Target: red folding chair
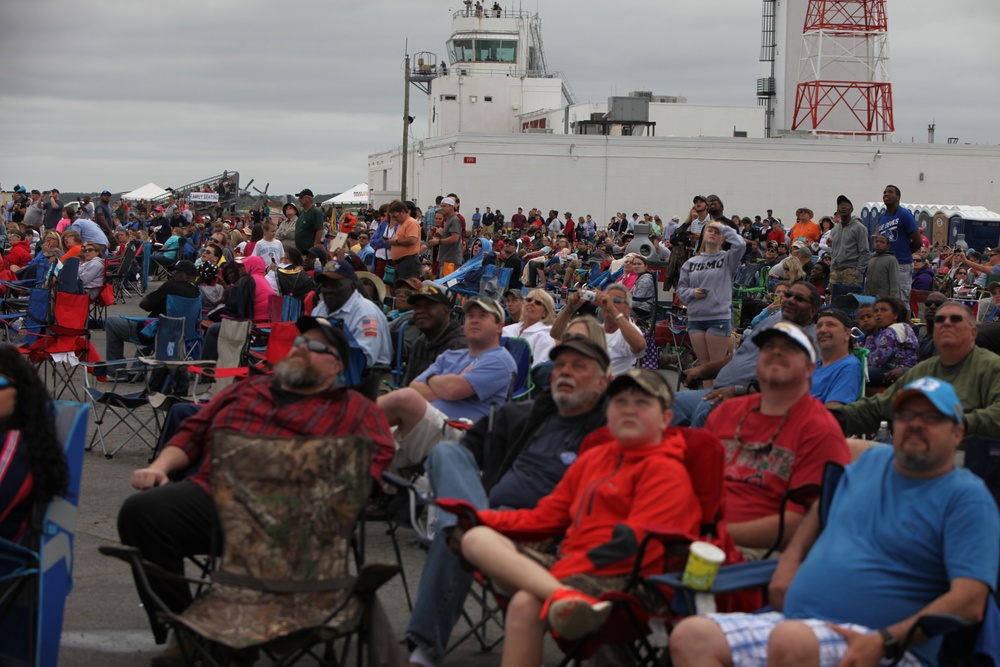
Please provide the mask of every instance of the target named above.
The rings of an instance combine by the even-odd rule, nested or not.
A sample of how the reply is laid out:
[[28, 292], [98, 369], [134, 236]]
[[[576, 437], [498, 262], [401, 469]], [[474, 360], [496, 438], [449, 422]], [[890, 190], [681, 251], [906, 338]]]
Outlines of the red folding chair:
[[28, 346], [22, 349], [32, 363], [36, 364], [47, 386], [52, 377], [52, 397], [59, 401], [68, 390], [76, 400], [80, 401], [81, 397], [73, 382], [78, 361], [90, 362], [99, 361], [99, 355], [90, 340], [90, 333], [87, 327], [90, 304], [89, 296], [85, 293], [79, 294], [57, 291], [51, 305], [51, 315], [42, 333], [30, 334]]

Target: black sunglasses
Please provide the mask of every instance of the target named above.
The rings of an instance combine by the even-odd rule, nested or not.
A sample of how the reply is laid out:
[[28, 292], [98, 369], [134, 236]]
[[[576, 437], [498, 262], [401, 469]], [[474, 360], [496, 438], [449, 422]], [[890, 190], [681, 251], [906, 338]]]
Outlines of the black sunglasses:
[[319, 354], [326, 354], [334, 357], [339, 360], [339, 354], [320, 341], [300, 335], [293, 340], [293, 347], [299, 347], [304, 344], [310, 352], [313, 352]]
[[782, 295], [782, 299], [792, 299], [800, 303], [812, 303], [809, 297], [789, 292], [787, 292]]
[[964, 316], [960, 314], [952, 314], [950, 315], [936, 315], [933, 321], [937, 324], [941, 324], [947, 321], [949, 321], [956, 324], [964, 321]]

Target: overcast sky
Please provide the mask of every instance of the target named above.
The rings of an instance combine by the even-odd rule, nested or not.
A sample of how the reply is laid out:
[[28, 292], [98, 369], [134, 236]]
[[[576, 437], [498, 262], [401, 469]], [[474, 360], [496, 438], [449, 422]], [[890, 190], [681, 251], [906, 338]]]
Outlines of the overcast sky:
[[[272, 0], [131, 0], [1, 0], [0, 13], [0, 183], [69, 191], [130, 190], [151, 181], [163, 187], [177, 186], [230, 169], [279, 195], [307, 187], [322, 193], [342, 191], [367, 178], [367, 155], [400, 144], [403, 88], [402, 62], [408, 38], [410, 52], [433, 51], [443, 58], [452, 10], [461, 6], [460, 0], [371, 0], [367, 2]], [[540, 11], [547, 65], [565, 73], [580, 100], [601, 99], [638, 89], [686, 97], [690, 103], [755, 105], [756, 79], [768, 73], [759, 57], [761, 1], [717, 0], [684, 3], [659, 0], [534, 0], [521, 7]], [[995, 0], [890, 0], [887, 5], [897, 141], [926, 141], [926, 124], [936, 119], [938, 142], [955, 135], [963, 142], [1000, 144], [1000, 4]], [[414, 89], [411, 104], [416, 139], [426, 134], [426, 98]]]

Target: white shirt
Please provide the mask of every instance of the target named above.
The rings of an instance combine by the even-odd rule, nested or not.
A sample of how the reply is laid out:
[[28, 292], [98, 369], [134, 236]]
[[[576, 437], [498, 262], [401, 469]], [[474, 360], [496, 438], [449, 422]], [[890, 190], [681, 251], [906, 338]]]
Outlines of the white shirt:
[[557, 342], [550, 334], [552, 326], [538, 322], [522, 331], [523, 323], [518, 322], [505, 326], [502, 330], [502, 336], [522, 338], [527, 340], [532, 351], [532, 368], [549, 360], [549, 353], [555, 346]]
[[636, 360], [640, 359], [645, 353], [644, 349], [637, 353], [633, 352], [628, 342], [626, 341], [620, 328], [613, 333], [609, 334], [605, 331], [607, 349], [611, 363], [612, 376], [616, 377], [626, 372], [635, 365]]

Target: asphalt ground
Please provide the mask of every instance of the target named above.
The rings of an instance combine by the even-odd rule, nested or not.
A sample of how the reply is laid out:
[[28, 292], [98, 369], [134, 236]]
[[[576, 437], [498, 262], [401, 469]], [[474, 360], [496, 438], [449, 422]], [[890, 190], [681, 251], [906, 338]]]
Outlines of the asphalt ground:
[[[66, 603], [59, 664], [66, 667], [131, 667], [145, 665], [164, 648], [155, 644], [126, 563], [98, 554], [98, 546], [118, 542], [116, 523], [118, 511], [126, 497], [133, 492], [129, 483], [131, 473], [147, 464], [151, 452], [142, 443], [131, 442], [110, 459], [104, 457], [99, 446], [85, 454], [74, 553], [74, 585]], [[409, 611], [401, 579], [397, 576], [381, 589], [380, 595], [397, 639], [402, 642]], [[500, 664], [500, 647], [484, 654], [472, 638], [457, 647], [443, 662], [449, 666], [487, 667]], [[373, 561], [396, 562], [385, 521], [369, 521], [366, 527], [366, 558]], [[411, 594], [415, 594], [425, 556], [414, 540], [414, 533], [407, 528], [399, 531], [404, 566]], [[111, 315], [142, 315], [136, 295], [125, 304], [112, 307]], [[562, 656], [555, 644], [547, 640], [545, 664], [557, 664]], [[105, 352], [104, 331], [93, 332], [93, 342], [103, 359]], [[109, 450], [123, 441], [124, 433], [107, 438], [106, 444]], [[82, 396], [83, 378], [78, 368], [74, 384]], [[144, 407], [140, 413], [148, 422], [153, 419], [150, 409]], [[88, 442], [95, 429], [92, 413], [88, 431]], [[462, 633], [465, 627], [460, 623], [454, 635]], [[475, 614], [476, 608], [471, 602], [466, 609]], [[126, 354], [132, 354], [131, 346], [126, 344]]]

